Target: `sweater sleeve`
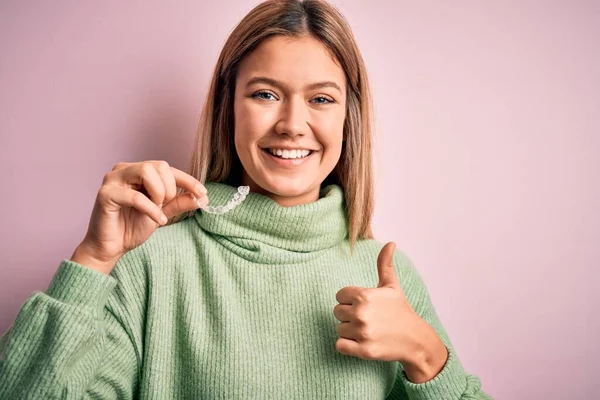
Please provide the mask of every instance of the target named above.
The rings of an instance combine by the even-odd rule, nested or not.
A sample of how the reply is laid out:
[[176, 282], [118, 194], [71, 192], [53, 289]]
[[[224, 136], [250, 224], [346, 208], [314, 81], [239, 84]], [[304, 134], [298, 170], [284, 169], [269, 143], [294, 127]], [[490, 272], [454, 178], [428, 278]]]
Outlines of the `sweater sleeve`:
[[438, 317], [430, 298], [428, 291], [422, 279], [408, 256], [397, 249], [394, 259], [395, 268], [401, 282], [409, 282], [404, 289], [407, 297], [413, 308], [427, 323], [431, 325], [447, 348], [449, 356], [442, 370], [433, 378], [426, 382], [417, 384], [409, 381], [403, 369], [399, 364], [395, 385], [386, 399], [393, 400], [488, 400], [493, 398], [482, 391], [480, 379], [474, 375], [466, 373], [441, 322]]
[[[27, 298], [20, 310], [15, 321], [0, 340], [0, 399], [58, 399], [107, 398], [132, 399], [136, 394], [142, 355], [139, 328], [141, 317], [132, 312], [141, 309], [132, 289], [128, 287], [128, 277], [118, 273], [107, 275], [66, 259], [61, 262], [46, 292], [36, 292]], [[133, 259], [127, 253], [119, 262], [113, 272], [123, 263], [132, 264]]]

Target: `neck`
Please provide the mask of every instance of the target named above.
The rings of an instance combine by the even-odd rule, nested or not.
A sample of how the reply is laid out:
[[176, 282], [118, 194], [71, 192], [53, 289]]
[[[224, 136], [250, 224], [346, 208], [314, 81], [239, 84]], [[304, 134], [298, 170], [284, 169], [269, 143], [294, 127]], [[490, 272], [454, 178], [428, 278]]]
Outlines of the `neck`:
[[286, 196], [271, 192], [261, 187], [255, 182], [244, 172], [242, 180], [242, 184], [250, 187], [250, 191], [252, 192], [261, 194], [270, 198], [282, 207], [288, 207], [311, 203], [319, 200], [320, 186], [313, 188], [306, 192], [298, 195]]
[[[199, 209], [195, 214], [196, 219], [202, 229], [229, 249], [245, 259], [268, 264], [278, 264], [289, 262], [291, 258], [297, 262], [318, 257], [322, 250], [338, 245], [348, 237], [348, 228], [345, 207], [344, 194], [340, 186], [330, 185], [321, 190], [317, 201], [290, 207], [281, 206], [269, 197], [250, 191], [244, 201], [230, 212], [223, 214], [208, 214]], [[206, 181], [205, 185], [211, 205], [216, 206], [226, 204], [237, 191], [237, 188], [226, 184]]]

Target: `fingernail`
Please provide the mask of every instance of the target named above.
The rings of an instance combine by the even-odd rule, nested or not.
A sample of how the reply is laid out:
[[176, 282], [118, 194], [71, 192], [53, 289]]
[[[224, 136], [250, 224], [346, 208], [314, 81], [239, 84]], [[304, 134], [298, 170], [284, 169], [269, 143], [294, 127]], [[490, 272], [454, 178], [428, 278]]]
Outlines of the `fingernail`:
[[203, 194], [207, 194], [207, 190], [206, 189], [203, 185], [197, 183], [196, 188], [197, 193]]
[[208, 198], [206, 197], [202, 197], [196, 201], [196, 205], [197, 204], [199, 208], [205, 207], [208, 203]]

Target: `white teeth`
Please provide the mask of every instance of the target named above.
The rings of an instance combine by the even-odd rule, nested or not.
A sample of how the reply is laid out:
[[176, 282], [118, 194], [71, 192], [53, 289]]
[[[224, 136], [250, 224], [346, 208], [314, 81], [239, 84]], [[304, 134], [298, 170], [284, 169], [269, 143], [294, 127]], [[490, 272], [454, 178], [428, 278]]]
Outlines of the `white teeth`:
[[272, 148], [267, 150], [274, 155], [287, 159], [302, 158], [307, 156], [310, 152], [309, 150], [303, 149], [296, 149], [292, 150], [282, 149], [272, 149]]

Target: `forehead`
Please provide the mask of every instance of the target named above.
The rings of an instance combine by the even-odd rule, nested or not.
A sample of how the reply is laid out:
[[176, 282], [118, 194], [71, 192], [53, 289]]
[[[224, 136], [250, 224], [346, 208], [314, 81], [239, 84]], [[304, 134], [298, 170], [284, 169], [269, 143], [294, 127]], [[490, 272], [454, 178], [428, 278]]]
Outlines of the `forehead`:
[[243, 81], [256, 76], [267, 76], [293, 85], [294, 83], [303, 84], [326, 80], [335, 81], [341, 87], [345, 87], [345, 74], [339, 63], [324, 44], [311, 36], [293, 37], [276, 36], [265, 40], [253, 51], [243, 59], [240, 65], [238, 78]]

